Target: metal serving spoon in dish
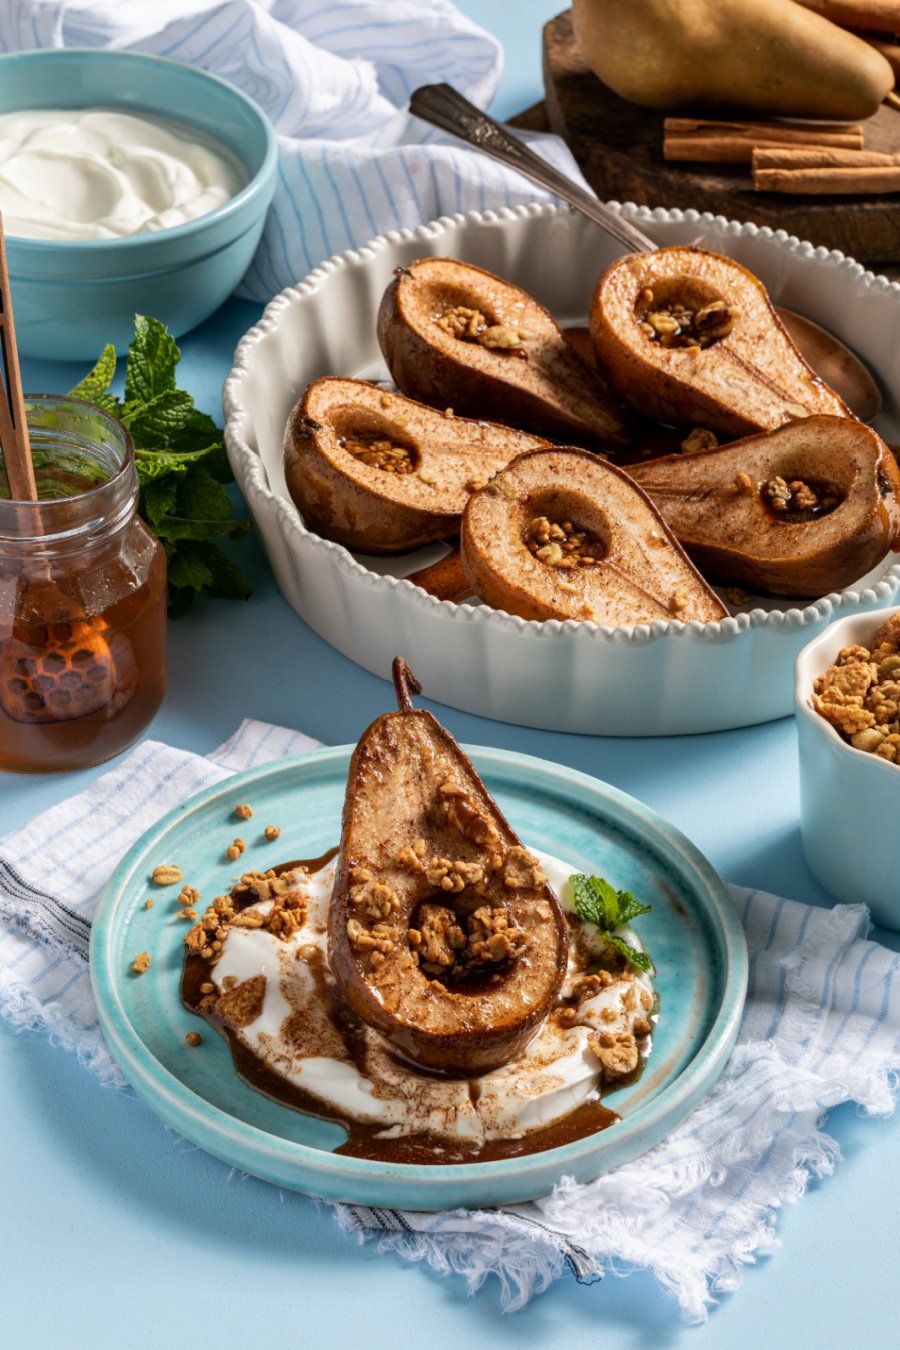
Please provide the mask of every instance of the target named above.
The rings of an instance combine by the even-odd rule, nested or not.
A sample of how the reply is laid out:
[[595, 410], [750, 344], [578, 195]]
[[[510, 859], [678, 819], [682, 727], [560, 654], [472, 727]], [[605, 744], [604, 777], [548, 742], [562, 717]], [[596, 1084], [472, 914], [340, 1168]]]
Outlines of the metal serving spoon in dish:
[[[584, 214], [632, 252], [652, 251], [658, 247], [651, 238], [544, 160], [511, 133], [505, 126], [486, 115], [448, 84], [432, 84], [415, 89], [410, 100], [410, 111], [417, 117], [461, 139], [474, 148], [528, 177]], [[860, 358], [830, 332], [803, 316], [779, 307], [777, 312], [797, 347], [818, 375], [838, 393], [854, 414], [863, 422], [872, 422], [882, 409], [882, 396], [878, 385]]]

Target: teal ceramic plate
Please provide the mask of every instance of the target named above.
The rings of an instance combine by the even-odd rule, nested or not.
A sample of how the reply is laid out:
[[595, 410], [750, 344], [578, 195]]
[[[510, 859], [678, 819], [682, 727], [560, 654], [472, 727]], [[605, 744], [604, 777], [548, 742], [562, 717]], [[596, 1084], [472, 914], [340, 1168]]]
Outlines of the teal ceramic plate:
[[[242, 773], [199, 795], [165, 817], [130, 850], [112, 876], [93, 925], [91, 969], [101, 1024], [114, 1058], [136, 1090], [164, 1120], [191, 1141], [238, 1168], [285, 1187], [355, 1203], [424, 1209], [506, 1204], [545, 1194], [563, 1174], [585, 1181], [633, 1158], [657, 1143], [681, 1121], [717, 1080], [734, 1044], [745, 993], [748, 960], [743, 932], [725, 887], [702, 856], [680, 833], [641, 803], [586, 775], [527, 756], [475, 746], [468, 753], [522, 841], [572, 863], [573, 870], [600, 873], [654, 907], [640, 922], [640, 933], [656, 964], [661, 1011], [650, 1058], [640, 1079], [604, 1099], [623, 1119], [595, 1136], [525, 1157], [463, 1165], [386, 1164], [334, 1154], [344, 1135], [340, 1127], [279, 1105], [247, 1086], [236, 1074], [226, 1042], [182, 1006], [179, 995], [185, 925], [178, 917], [175, 887], [162, 890], [147, 884], [156, 864], [176, 862], [206, 901], [225, 890], [238, 867], [224, 860], [224, 849], [238, 833], [248, 842], [245, 867], [264, 867], [286, 859], [317, 856], [337, 843], [350, 748], [339, 746]], [[131, 962], [140, 951], [151, 952], [152, 968], [142, 976], [131, 974]], [[252, 821], [238, 821], [232, 813], [237, 802], [249, 802], [256, 812]], [[267, 822], [283, 829], [277, 844], [261, 841]], [[193, 1049], [185, 1043], [186, 1032], [202, 1030], [204, 1044]], [[156, 905], [143, 908], [150, 893]]]

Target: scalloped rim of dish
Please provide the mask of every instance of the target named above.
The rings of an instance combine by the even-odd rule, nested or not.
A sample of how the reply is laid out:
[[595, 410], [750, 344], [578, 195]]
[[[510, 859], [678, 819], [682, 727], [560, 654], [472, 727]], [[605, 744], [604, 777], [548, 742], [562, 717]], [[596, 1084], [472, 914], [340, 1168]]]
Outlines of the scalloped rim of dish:
[[[374, 587], [405, 588], [407, 601], [426, 609], [437, 606], [458, 620], [491, 624], [499, 630], [528, 632], [530, 636], [553, 638], [560, 633], [583, 633], [590, 641], [646, 643], [668, 633], [713, 641], [734, 637], [754, 627], [796, 629], [827, 619], [846, 605], [874, 605], [900, 587], [900, 562], [891, 567], [874, 585], [862, 591], [846, 590], [827, 594], [810, 605], [779, 611], [757, 609], [713, 622], [664, 620], [633, 626], [604, 627], [589, 620], [527, 620], [487, 606], [464, 605], [434, 597], [406, 579], [371, 572], [342, 545], [324, 539], [305, 526], [294, 504], [270, 491], [260, 456], [251, 447], [245, 435], [249, 417], [241, 398], [242, 381], [249, 376], [250, 355], [258, 342], [276, 331], [282, 313], [292, 302], [315, 293], [323, 282], [341, 269], [362, 265], [378, 251], [395, 243], [438, 238], [451, 226], [539, 216], [562, 216], [575, 214], [570, 207], [533, 203], [511, 207], [443, 216], [423, 225], [379, 234], [358, 249], [348, 250], [321, 263], [296, 285], [285, 289], [268, 303], [260, 321], [239, 341], [232, 368], [223, 387], [226, 445], [245, 463], [245, 491], [273, 502], [291, 532], [326, 552], [335, 566]], [[817, 247], [785, 232], [694, 210], [653, 208], [610, 202], [611, 209], [638, 223], [657, 221], [713, 223], [733, 234], [759, 235], [787, 244], [789, 253], [830, 261], [855, 273], [867, 288], [889, 289], [900, 295], [900, 284], [870, 272], [840, 251]]]
[[[872, 626], [873, 633], [892, 616], [900, 613], [900, 608], [869, 613], [847, 615], [831, 623], [798, 653], [795, 663], [795, 714], [804, 716], [817, 732], [843, 753], [861, 762], [865, 762], [875, 771], [898, 775], [900, 766], [870, 752], [860, 750], [848, 743], [829, 722], [812, 708], [810, 701], [813, 681], [818, 673], [823, 675], [826, 667], [822, 660], [811, 670], [822, 649], [833, 646], [839, 630], [859, 624]], [[846, 644], [842, 642], [838, 650]]]

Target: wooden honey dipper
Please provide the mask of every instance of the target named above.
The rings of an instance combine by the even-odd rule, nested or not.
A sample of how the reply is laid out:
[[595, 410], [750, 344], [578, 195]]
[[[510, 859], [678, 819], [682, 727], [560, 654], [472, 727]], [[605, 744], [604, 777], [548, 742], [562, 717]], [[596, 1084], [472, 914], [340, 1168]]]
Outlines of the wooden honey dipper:
[[[106, 626], [101, 618], [74, 617], [72, 600], [53, 582], [47, 562], [25, 568], [15, 608], [27, 597], [29, 608], [39, 609], [44, 622], [29, 632], [28, 639], [18, 636], [15, 629], [0, 645], [0, 703], [7, 715], [19, 722], [41, 724], [72, 720], [97, 712], [112, 701], [117, 682], [115, 661], [102, 631]], [[32, 458], [15, 333], [3, 224], [0, 216], [0, 352], [3, 366], [0, 382], [0, 444], [12, 501], [36, 503], [39, 499]]]

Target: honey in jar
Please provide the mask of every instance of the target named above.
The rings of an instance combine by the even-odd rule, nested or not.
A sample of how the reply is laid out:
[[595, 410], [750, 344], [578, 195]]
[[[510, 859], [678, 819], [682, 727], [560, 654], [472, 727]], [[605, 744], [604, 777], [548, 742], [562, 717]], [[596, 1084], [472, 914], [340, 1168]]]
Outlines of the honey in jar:
[[101, 409], [79, 400], [56, 396], [26, 397], [26, 411], [38, 492], [37, 502], [10, 501], [4, 478], [0, 483], [0, 769], [21, 772], [49, 772], [86, 766], [108, 759], [133, 742], [158, 710], [165, 688], [166, 578], [163, 549], [137, 516], [138, 484], [132, 441], [123, 425]]

